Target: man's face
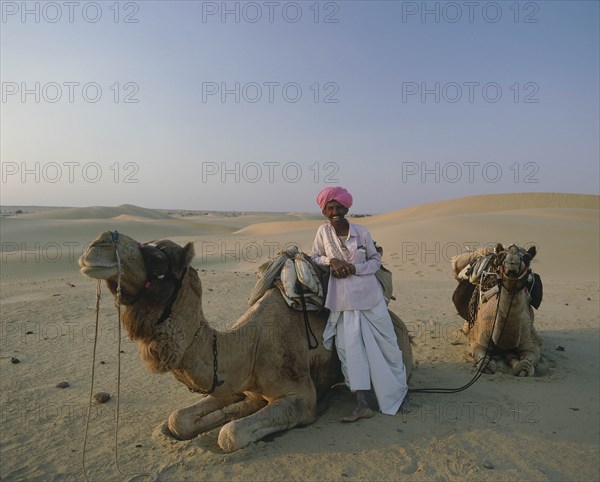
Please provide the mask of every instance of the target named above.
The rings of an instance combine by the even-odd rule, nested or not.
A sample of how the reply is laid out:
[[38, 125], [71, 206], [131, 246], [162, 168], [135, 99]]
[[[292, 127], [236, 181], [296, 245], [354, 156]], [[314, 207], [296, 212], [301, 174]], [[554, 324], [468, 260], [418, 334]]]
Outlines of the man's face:
[[333, 224], [338, 223], [344, 221], [345, 217], [349, 210], [337, 201], [333, 200], [328, 202], [322, 212], [325, 217], [329, 219]]

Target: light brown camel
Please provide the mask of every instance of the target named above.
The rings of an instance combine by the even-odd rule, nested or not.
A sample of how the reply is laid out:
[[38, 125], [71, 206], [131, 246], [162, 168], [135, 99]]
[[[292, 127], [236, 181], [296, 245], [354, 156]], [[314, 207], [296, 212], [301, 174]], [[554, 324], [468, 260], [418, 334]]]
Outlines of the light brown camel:
[[[489, 273], [479, 286], [483, 292], [495, 286], [500, 286], [499, 294], [491, 290], [487, 301], [479, 301], [474, 322], [468, 333], [471, 353], [478, 365], [488, 373], [494, 373], [497, 369], [495, 358], [502, 357], [512, 369], [513, 374], [520, 377], [533, 376], [539, 361], [541, 341], [534, 326], [534, 314], [527, 287], [531, 285], [530, 262], [537, 253], [534, 245], [527, 250], [512, 244], [506, 249], [499, 243], [494, 252], [490, 251], [492, 257], [488, 269]], [[463, 295], [463, 303], [460, 307], [458, 298], [459, 288], [454, 298], [458, 310], [464, 314], [466, 310]], [[463, 281], [461, 288], [468, 285], [469, 281]], [[481, 296], [476, 288], [476, 296]], [[460, 268], [455, 266], [455, 271]]]
[[[92, 278], [105, 280], [111, 292], [117, 297], [118, 267], [120, 263], [121, 302], [124, 306], [123, 323], [131, 339], [139, 341], [141, 357], [150, 370], [159, 373], [172, 372], [175, 378], [191, 389], [206, 394], [197, 403], [173, 412], [168, 419], [168, 429], [178, 439], [189, 439], [224, 424], [219, 433], [218, 444], [227, 452], [235, 451], [271, 433], [311, 423], [316, 419], [316, 397], [343, 378], [336, 353], [324, 350], [321, 342], [317, 349], [309, 350], [301, 311], [290, 310], [277, 288], [268, 290], [228, 331], [220, 332], [210, 326], [203, 315], [201, 282], [197, 272], [190, 264], [195, 255], [192, 242], [182, 247], [168, 240], [143, 245], [124, 235], [105, 231], [91, 243], [79, 261], [82, 273]], [[413, 366], [411, 346], [405, 324], [391, 312], [408, 376]], [[310, 312], [310, 326], [321, 341], [327, 315]]]

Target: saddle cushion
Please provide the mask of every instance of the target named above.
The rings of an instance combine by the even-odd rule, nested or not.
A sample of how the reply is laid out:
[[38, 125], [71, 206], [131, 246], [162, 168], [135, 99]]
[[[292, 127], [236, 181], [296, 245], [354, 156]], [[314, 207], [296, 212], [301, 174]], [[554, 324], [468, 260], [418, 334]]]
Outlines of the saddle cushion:
[[474, 291], [476, 289], [476, 285], [471, 284], [468, 280], [460, 280], [458, 285], [453, 293], [452, 300], [456, 308], [458, 313], [461, 317], [467, 321], [472, 321], [469, 318], [469, 304]]
[[541, 304], [543, 297], [543, 288], [541, 278], [537, 273], [533, 273], [532, 281], [527, 287], [529, 293], [531, 306], [538, 309]]

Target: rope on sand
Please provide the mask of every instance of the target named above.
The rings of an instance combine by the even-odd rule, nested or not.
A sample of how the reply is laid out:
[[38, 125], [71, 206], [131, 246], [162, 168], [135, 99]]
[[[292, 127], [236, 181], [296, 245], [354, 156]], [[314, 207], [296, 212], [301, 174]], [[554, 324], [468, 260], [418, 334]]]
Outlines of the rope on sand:
[[[136, 478], [146, 476], [151, 477], [152, 482], [158, 481], [158, 474], [154, 472], [128, 473], [123, 472], [119, 466], [118, 451], [118, 436], [119, 424], [120, 402], [121, 362], [121, 268], [120, 257], [118, 251], [118, 245], [115, 245], [115, 249], [117, 261], [117, 275], [118, 279], [117, 286], [117, 302], [118, 324], [118, 363], [117, 386], [117, 399], [114, 449], [116, 466], [118, 473], [126, 477], [130, 477], [130, 481]], [[99, 310], [101, 294], [101, 281], [97, 280], [96, 298], [95, 331], [93, 347], [91, 379], [90, 392], [84, 435], [82, 455], [82, 463], [83, 473], [86, 481], [89, 482], [87, 474], [85, 459], [89, 425], [93, 396], [93, 391], [95, 375], [95, 364], [98, 335], [99, 317]]]

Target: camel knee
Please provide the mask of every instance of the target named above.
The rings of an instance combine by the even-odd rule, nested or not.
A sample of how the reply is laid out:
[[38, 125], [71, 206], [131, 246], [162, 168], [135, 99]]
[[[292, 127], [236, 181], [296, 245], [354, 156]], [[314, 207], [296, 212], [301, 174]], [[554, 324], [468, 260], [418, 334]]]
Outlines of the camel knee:
[[188, 409], [180, 409], [171, 413], [168, 419], [168, 428], [173, 436], [181, 440], [188, 440], [193, 438], [198, 435], [199, 431], [197, 430]]
[[180, 440], [188, 440], [194, 438], [197, 434], [190, 430], [188, 417], [183, 413], [183, 410], [176, 410], [169, 416], [169, 420], [167, 422], [167, 426], [172, 435]]
[[492, 374], [496, 372], [497, 368], [496, 362], [487, 354], [487, 350], [479, 344], [474, 344], [471, 346], [472, 356], [474, 357], [476, 365], [479, 369], [485, 373]]
[[494, 374], [497, 369], [497, 365], [495, 360], [488, 356], [482, 356], [477, 362], [477, 366], [479, 370], [485, 373], [490, 374]]
[[317, 419], [316, 412], [316, 403], [313, 407], [307, 402], [301, 404], [301, 408], [298, 410], [297, 425], [308, 425], [313, 423]]
[[232, 421], [224, 425], [220, 431], [218, 437], [218, 445], [226, 452], [230, 453], [240, 449], [255, 441], [250, 434], [243, 430], [242, 424], [236, 421]]

